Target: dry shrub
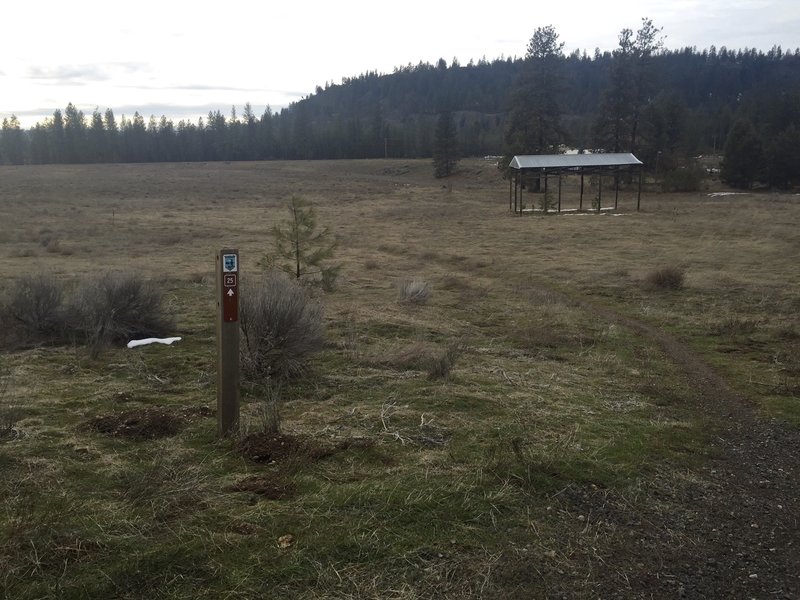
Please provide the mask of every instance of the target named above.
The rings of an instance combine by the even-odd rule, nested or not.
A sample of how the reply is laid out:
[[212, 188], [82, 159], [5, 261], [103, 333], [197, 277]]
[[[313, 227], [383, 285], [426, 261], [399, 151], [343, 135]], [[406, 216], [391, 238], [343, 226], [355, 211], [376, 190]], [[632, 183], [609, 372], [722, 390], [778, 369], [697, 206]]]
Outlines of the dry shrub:
[[403, 347], [398, 350], [388, 353], [379, 361], [396, 369], [409, 370], [424, 370], [430, 364], [433, 359], [435, 354], [435, 350], [431, 345], [421, 341], [417, 341]]
[[273, 381], [267, 380], [262, 387], [262, 397], [260, 401], [255, 404], [254, 411], [255, 411], [254, 418], [246, 424], [247, 434], [251, 431], [267, 434], [281, 434], [281, 404], [283, 403], [282, 384], [280, 381]]
[[450, 344], [439, 353], [434, 355], [431, 360], [426, 369], [429, 379], [449, 379], [452, 370], [457, 360], [464, 351], [464, 345], [460, 342], [455, 342]]
[[93, 356], [97, 355], [102, 349], [112, 344], [124, 344], [133, 339], [138, 338], [162, 336], [174, 329], [174, 322], [163, 306], [162, 295], [158, 289], [138, 275], [128, 274], [119, 275], [107, 273], [100, 276], [95, 280], [81, 285], [73, 300], [71, 310], [76, 329], [85, 339]]
[[245, 375], [258, 380], [274, 378], [283, 379], [298, 375], [306, 370], [310, 357], [322, 349], [324, 342], [324, 326], [321, 306], [311, 300], [304, 289], [281, 273], [274, 271], [267, 274], [260, 283], [241, 298], [240, 312], [241, 342], [241, 364]]
[[652, 271], [647, 274], [644, 280], [645, 287], [652, 290], [677, 290], [683, 288], [684, 284], [685, 274], [684, 270], [678, 267], [670, 266], [666, 266]]
[[448, 379], [453, 368], [458, 358], [464, 351], [464, 346], [462, 342], [458, 341], [449, 344], [444, 348], [439, 348], [424, 342], [414, 342], [392, 353], [387, 354], [380, 362], [397, 369], [425, 371], [430, 379]]
[[432, 293], [432, 289], [430, 283], [419, 278], [408, 278], [400, 281], [398, 285], [398, 302], [406, 304], [416, 304], [421, 305], [426, 304]]
[[68, 299], [64, 283], [52, 276], [40, 275], [21, 277], [10, 286], [10, 293], [0, 309], [0, 322], [5, 345], [62, 344], [77, 340], [86, 341], [95, 357], [103, 347], [113, 344], [123, 344], [136, 337], [158, 336], [168, 333], [175, 325], [163, 306], [160, 292], [137, 275], [122, 275], [104, 274], [93, 280], [83, 281], [72, 287], [77, 291]]
[[0, 441], [11, 439], [17, 436], [16, 424], [20, 415], [19, 409], [11, 404], [11, 370], [4, 357], [0, 354]]
[[40, 274], [21, 277], [9, 286], [9, 294], [0, 311], [0, 323], [5, 340], [14, 344], [58, 343], [63, 340], [68, 328], [68, 320], [64, 305], [64, 284], [53, 276]]

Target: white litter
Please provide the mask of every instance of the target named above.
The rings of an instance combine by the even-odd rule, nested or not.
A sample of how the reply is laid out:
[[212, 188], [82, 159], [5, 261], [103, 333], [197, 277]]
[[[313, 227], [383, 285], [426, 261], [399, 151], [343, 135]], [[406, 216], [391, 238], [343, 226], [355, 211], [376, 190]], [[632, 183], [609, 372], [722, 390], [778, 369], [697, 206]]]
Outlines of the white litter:
[[137, 340], [132, 340], [127, 343], [127, 348], [132, 348], [151, 344], [156, 343], [162, 344], [169, 345], [182, 339], [181, 337], [171, 337], [169, 338], [149, 338]]

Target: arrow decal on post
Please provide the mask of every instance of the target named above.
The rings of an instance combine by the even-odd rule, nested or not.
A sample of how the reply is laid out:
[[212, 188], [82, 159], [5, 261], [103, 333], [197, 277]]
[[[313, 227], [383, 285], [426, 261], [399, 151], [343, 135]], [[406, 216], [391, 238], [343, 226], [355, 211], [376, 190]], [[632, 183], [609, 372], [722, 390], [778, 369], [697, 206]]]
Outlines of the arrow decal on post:
[[234, 295], [234, 290], [232, 289], [228, 289], [227, 294], [229, 297], [233, 297]]

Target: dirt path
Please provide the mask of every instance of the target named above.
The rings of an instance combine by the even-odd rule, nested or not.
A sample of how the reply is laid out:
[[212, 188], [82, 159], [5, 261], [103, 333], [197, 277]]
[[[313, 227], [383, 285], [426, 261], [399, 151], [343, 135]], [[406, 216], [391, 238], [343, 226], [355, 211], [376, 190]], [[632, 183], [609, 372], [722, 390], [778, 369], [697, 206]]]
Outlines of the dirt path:
[[711, 456], [715, 457], [694, 474], [703, 484], [688, 490], [659, 489], [656, 482], [653, 491], [663, 497], [662, 513], [632, 514], [630, 508], [602, 491], [581, 493], [572, 501], [592, 507], [601, 514], [616, 512], [626, 536], [616, 536], [619, 543], [615, 553], [606, 559], [608, 569], [596, 570], [590, 593], [603, 598], [800, 598], [800, 470], [797, 465], [800, 454], [800, 431], [757, 415], [751, 402], [735, 391], [701, 356], [675, 337], [655, 327], [604, 307], [549, 290], [603, 319], [629, 329], [657, 345], [683, 371], [690, 388], [696, 391], [697, 407], [713, 424]]

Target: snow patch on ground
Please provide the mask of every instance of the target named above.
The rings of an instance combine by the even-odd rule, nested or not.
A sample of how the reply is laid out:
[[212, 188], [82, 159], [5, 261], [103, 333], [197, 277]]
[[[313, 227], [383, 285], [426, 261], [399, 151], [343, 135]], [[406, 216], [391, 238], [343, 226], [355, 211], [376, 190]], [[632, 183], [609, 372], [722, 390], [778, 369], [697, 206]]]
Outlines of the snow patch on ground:
[[169, 338], [148, 338], [137, 340], [132, 340], [127, 343], [127, 348], [132, 348], [140, 346], [149, 345], [155, 343], [169, 345], [182, 339], [181, 337], [171, 337]]
[[713, 193], [709, 193], [708, 196], [713, 198], [716, 197], [732, 196], [745, 195], [749, 195], [749, 193], [737, 192], [715, 192]]

